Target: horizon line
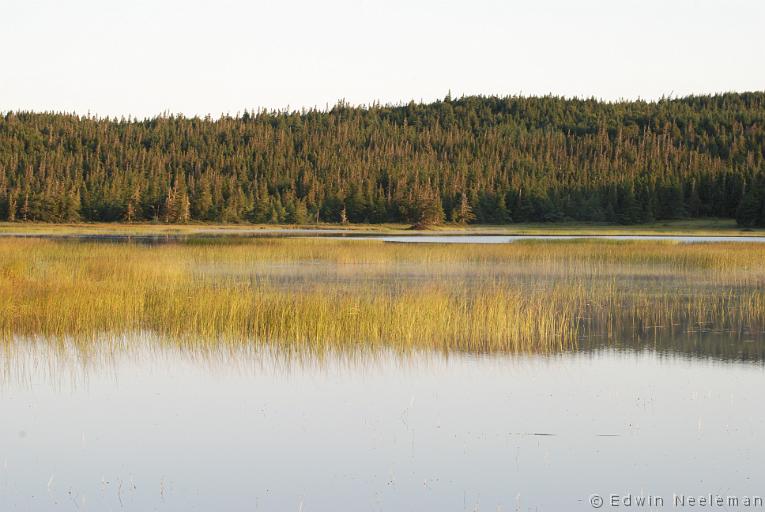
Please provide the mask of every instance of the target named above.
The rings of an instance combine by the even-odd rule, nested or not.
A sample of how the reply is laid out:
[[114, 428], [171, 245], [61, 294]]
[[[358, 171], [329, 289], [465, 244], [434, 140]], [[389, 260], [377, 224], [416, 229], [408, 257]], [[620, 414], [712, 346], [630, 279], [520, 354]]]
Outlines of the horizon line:
[[141, 117], [131, 114], [99, 115], [88, 110], [86, 114], [79, 114], [75, 111], [37, 110], [14, 109], [0, 110], [0, 115], [6, 117], [11, 114], [20, 115], [55, 115], [75, 117], [82, 120], [111, 121], [129, 121], [140, 122], [161, 119], [197, 119], [205, 121], [211, 120], [216, 121], [223, 119], [240, 119], [245, 115], [303, 115], [311, 113], [327, 114], [339, 107], [367, 111], [380, 108], [403, 108], [413, 104], [417, 106], [430, 105], [473, 98], [506, 100], [511, 99], [553, 99], [565, 101], [594, 102], [607, 105], [613, 105], [629, 103], [641, 103], [653, 105], [668, 101], [681, 101], [696, 98], [712, 98], [730, 95], [765, 94], [765, 89], [737, 91], [733, 90], [686, 94], [681, 96], [674, 96], [674, 91], [654, 98], [644, 98], [640, 96], [633, 98], [606, 99], [602, 97], [558, 94], [554, 93], [524, 95], [522, 91], [517, 93], [504, 95], [496, 94], [462, 94], [458, 97], [452, 97], [450, 90], [444, 97], [427, 101], [421, 98], [417, 101], [413, 99], [393, 101], [382, 103], [379, 99], [368, 103], [351, 103], [344, 98], [340, 98], [333, 104], [326, 103], [323, 108], [316, 105], [293, 108], [288, 105], [282, 108], [261, 106], [242, 109], [233, 114], [229, 111], [213, 115], [212, 113], [188, 115], [181, 112], [173, 112], [167, 109], [156, 114]]

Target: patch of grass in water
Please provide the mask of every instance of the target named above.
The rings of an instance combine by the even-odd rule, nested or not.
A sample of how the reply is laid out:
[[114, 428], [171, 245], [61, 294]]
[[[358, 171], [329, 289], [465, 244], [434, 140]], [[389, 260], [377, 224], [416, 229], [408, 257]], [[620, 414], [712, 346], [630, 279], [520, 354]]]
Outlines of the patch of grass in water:
[[624, 242], [585, 240], [490, 245], [388, 244], [373, 240], [273, 239], [230, 239], [162, 245], [71, 243], [34, 239], [0, 239], [0, 338], [7, 340], [20, 336], [68, 337], [84, 345], [105, 334], [147, 331], [176, 344], [243, 343], [275, 347], [281, 350], [314, 352], [388, 348], [401, 351], [424, 349], [481, 353], [504, 352], [556, 352], [575, 348], [583, 337], [601, 335], [612, 340], [651, 336], [660, 325], [664, 332], [692, 331], [701, 326], [710, 330], [756, 333], [765, 332], [765, 247], [761, 244], [678, 244], [664, 241]]

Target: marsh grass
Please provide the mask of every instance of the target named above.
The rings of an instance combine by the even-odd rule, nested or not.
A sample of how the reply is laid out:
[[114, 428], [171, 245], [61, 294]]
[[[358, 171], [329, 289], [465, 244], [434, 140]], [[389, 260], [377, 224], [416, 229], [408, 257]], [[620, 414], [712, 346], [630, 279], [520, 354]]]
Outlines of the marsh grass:
[[175, 243], [151, 246], [127, 243], [112, 244], [34, 239], [4, 239], [0, 241], [0, 337], [5, 340], [32, 336], [73, 340], [84, 347], [100, 337], [145, 331], [169, 344], [181, 346], [236, 345], [266, 346], [287, 352], [365, 351], [382, 348], [404, 351], [417, 349], [476, 352], [556, 352], [574, 348], [584, 340], [597, 336], [609, 340], [650, 337], [658, 333], [727, 332], [742, 340], [761, 338], [765, 325], [765, 247], [758, 244], [682, 244], [670, 242], [558, 241], [487, 245], [391, 244], [370, 240], [276, 239], [223, 239], [215, 243]]

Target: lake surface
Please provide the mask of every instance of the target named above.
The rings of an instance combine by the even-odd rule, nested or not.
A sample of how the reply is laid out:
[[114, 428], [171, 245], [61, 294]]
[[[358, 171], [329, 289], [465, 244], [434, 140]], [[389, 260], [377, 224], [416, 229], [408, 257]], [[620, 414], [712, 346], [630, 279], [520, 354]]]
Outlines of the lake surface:
[[662, 235], [653, 236], [645, 235], [519, 235], [512, 236], [492, 235], [413, 235], [411, 236], [382, 236], [374, 237], [388, 242], [407, 243], [458, 243], [497, 244], [531, 240], [541, 241], [564, 240], [589, 240], [593, 239], [602, 240], [635, 241], [673, 241], [683, 243], [709, 243], [732, 242], [765, 243], [765, 237], [755, 236], [743, 236], [739, 237], [727, 236], [698, 236]]
[[[673, 496], [763, 497], [765, 345], [765, 272], [761, 245], [603, 244], [555, 243], [473, 247], [292, 240], [164, 244], [172, 239], [95, 238], [119, 244], [2, 239], [0, 249], [0, 511], [76, 511], [528, 511], [592, 510], [592, 496], [651, 497], [673, 510]], [[717, 241], [682, 236], [682, 242]], [[517, 325], [528, 334], [513, 339]]]
[[742, 362], [672, 351], [602, 348], [550, 356], [493, 356], [377, 353], [359, 357], [285, 358], [267, 354], [214, 352], [199, 356], [137, 339], [130, 342], [137, 350], [85, 359], [70, 351], [52, 353], [46, 344], [27, 342], [4, 354], [0, 392], [0, 509], [5, 510], [329, 511], [342, 510], [590, 510], [591, 494], [702, 495], [711, 493], [744, 496], [762, 493], [765, 417], [762, 405], [763, 364], [759, 361]]
[[115, 242], [159, 243], [194, 240], [209, 240], [239, 238], [312, 238], [354, 240], [378, 240], [394, 243], [449, 243], [472, 244], [504, 244], [522, 241], [553, 241], [594, 240], [635, 241], [672, 241], [682, 243], [725, 243], [729, 242], [748, 243], [765, 243], [765, 236], [714, 236], [692, 235], [601, 235], [595, 234], [573, 235], [499, 235], [493, 234], [483, 235], [461, 234], [406, 234], [388, 235], [379, 233], [336, 229], [317, 230], [313, 229], [230, 229], [202, 230], [188, 234], [97, 234], [79, 233], [65, 234], [26, 232], [10, 232], [0, 233], [0, 238], [42, 238], [46, 239]]

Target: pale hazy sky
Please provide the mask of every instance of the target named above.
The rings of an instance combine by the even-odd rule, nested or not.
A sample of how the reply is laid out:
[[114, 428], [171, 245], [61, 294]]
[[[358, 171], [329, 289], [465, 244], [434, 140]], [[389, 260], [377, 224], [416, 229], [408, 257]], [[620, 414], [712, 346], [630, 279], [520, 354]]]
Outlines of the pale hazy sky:
[[614, 99], [729, 91], [765, 90], [765, 3], [761, 0], [609, 0], [466, 1], [405, 0], [216, 0], [0, 0], [0, 110], [49, 110], [106, 115], [134, 114], [143, 117], [167, 111], [189, 115], [235, 113], [244, 109], [325, 106], [343, 98], [352, 103], [426, 101], [452, 94], [553, 94]]

